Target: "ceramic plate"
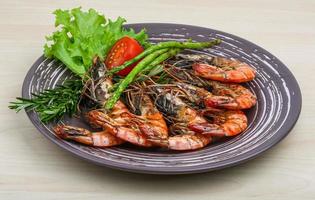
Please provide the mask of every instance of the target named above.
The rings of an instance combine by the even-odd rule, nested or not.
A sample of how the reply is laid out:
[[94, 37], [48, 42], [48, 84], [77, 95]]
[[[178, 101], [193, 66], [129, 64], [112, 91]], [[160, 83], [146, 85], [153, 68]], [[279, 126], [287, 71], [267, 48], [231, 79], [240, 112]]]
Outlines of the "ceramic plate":
[[[50, 140], [65, 150], [82, 158], [97, 164], [113, 168], [140, 173], [163, 174], [174, 174], [197, 173], [219, 169], [235, 165], [256, 157], [276, 144], [288, 134], [298, 119], [301, 108], [301, 93], [297, 82], [292, 74], [284, 64], [274, 56], [262, 48], [248, 41], [233, 35], [212, 29], [194, 26], [175, 24], [148, 23], [144, 24], [134, 24], [126, 25], [138, 31], [142, 28], [146, 28], [152, 42], [166, 41], [170, 40], [183, 41], [191, 38], [196, 41], [207, 41], [219, 37], [223, 42], [218, 46], [200, 51], [202, 53], [238, 59], [252, 65], [257, 70], [257, 76], [254, 81], [244, 84], [259, 98], [256, 106], [246, 112], [249, 120], [249, 125], [245, 132], [223, 142], [210, 145], [200, 150], [188, 152], [174, 152], [149, 149], [141, 149], [126, 145], [103, 149], [84, 146], [79, 144], [58, 139], [53, 133], [52, 128], [55, 124], [44, 125], [39, 119], [37, 114], [32, 111], [27, 112], [30, 119], [37, 129]], [[52, 88], [61, 83], [66, 79], [71, 77], [69, 72], [59, 61], [46, 58], [42, 55], [30, 69], [24, 81], [22, 94], [24, 98], [30, 98], [32, 93], [37, 93], [47, 88]], [[65, 118], [60, 123], [70, 124], [89, 128], [80, 118]]]

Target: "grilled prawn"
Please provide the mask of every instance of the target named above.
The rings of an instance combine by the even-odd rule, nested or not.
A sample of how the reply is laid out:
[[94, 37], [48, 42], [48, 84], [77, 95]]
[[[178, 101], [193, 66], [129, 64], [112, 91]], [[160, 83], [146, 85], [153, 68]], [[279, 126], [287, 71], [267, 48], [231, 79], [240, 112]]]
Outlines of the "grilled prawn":
[[255, 70], [251, 66], [244, 62], [234, 59], [230, 59], [222, 57], [216, 57], [205, 55], [182, 55], [179, 57], [195, 62], [191, 65], [196, 75], [206, 79], [214, 80], [224, 82], [234, 83], [238, 83], [250, 81], [255, 78]]
[[199, 102], [203, 102], [206, 106], [222, 108], [234, 110], [245, 109], [251, 108], [256, 104], [257, 100], [256, 96], [248, 89], [243, 86], [238, 84], [228, 83], [222, 83], [217, 81], [209, 80], [205, 80], [196, 76], [191, 70], [172, 66], [166, 68], [166, 70], [169, 75], [175, 79], [175, 84], [187, 92], [190, 96], [192, 98]]
[[211, 93], [203, 88], [202, 88], [185, 83], [178, 82], [180, 83], [175, 83], [177, 86], [187, 93], [187, 98], [191, 101], [197, 104], [202, 104], [206, 107], [212, 107], [223, 108], [233, 110], [247, 109], [250, 108], [256, 104], [256, 97], [247, 89], [240, 85], [235, 84], [231, 85], [227, 84], [223, 84], [216, 82], [210, 83], [214, 86]]
[[196, 110], [189, 107], [179, 98], [171, 92], [165, 91], [161, 88], [149, 88], [152, 90], [151, 94], [159, 110], [160, 110], [166, 114], [171, 118], [174, 123], [172, 126], [172, 130], [174, 128], [181, 133], [179, 135], [171, 136], [166, 139], [159, 139], [151, 140], [161, 145], [159, 146], [165, 146], [170, 149], [177, 150], [189, 150], [198, 149], [203, 147], [207, 145], [212, 141], [212, 137], [203, 135], [200, 131], [200, 134], [189, 129], [189, 126], [196, 124], [207, 124], [206, 119], [199, 115]]
[[[148, 141], [146, 135], [142, 133], [138, 126], [138, 122], [142, 119], [133, 114], [128, 110], [126, 106], [122, 101], [118, 101], [114, 106], [111, 111], [107, 112], [101, 109], [97, 110], [92, 110], [86, 114], [86, 119], [92, 126], [105, 129], [114, 136], [123, 140], [139, 146], [150, 147], [152, 146], [152, 142]], [[110, 77], [104, 76], [105, 66], [100, 61], [96, 61], [96, 70], [101, 70], [96, 72], [99, 76], [99, 78], [93, 78], [98, 82], [90, 84], [95, 87], [90, 96], [95, 97], [97, 102], [103, 107], [106, 101], [110, 96], [109, 90], [113, 85]]]
[[138, 119], [134, 114], [130, 113], [126, 106], [120, 101], [118, 101], [113, 108], [110, 113], [106, 113], [101, 110], [92, 110], [86, 114], [86, 119], [93, 127], [102, 128], [106, 130], [113, 135], [123, 140], [139, 146], [150, 147], [154, 145], [151, 142], [147, 140], [147, 136], [140, 131], [138, 124], [139, 117]]
[[[254, 106], [257, 102], [257, 98], [250, 90], [239, 84], [231, 84], [223, 83], [216, 81], [207, 81], [207, 82], [212, 88], [211, 93], [222, 98], [221, 104], [219, 104], [219, 107], [227, 109], [237, 110], [242, 109], [248, 109]], [[214, 106], [217, 105], [215, 101], [213, 102], [208, 102]]]
[[149, 138], [154, 139], [154, 138], [165, 139], [168, 137], [168, 128], [163, 116], [160, 112], [156, 107], [148, 95], [142, 93], [142, 88], [138, 89], [139, 93], [135, 94], [135, 92], [127, 92], [127, 101], [130, 108], [132, 112], [138, 115], [143, 120], [138, 120], [139, 129]]
[[211, 136], [234, 136], [239, 134], [244, 131], [247, 127], [247, 118], [245, 114], [241, 111], [237, 110], [235, 111], [231, 111], [215, 109], [211, 108], [213, 109], [207, 109], [203, 111], [204, 115], [205, 115], [212, 118], [212, 124], [207, 123], [193, 124], [189, 125], [190, 129], [196, 132]]
[[105, 130], [98, 132], [92, 132], [88, 130], [81, 128], [74, 127], [72, 126], [60, 125], [56, 127], [55, 126], [54, 130], [57, 136], [63, 139], [68, 140], [76, 141], [76, 142], [96, 147], [109, 147], [119, 145], [123, 143], [124, 143], [124, 141], [112, 135], [112, 134]]

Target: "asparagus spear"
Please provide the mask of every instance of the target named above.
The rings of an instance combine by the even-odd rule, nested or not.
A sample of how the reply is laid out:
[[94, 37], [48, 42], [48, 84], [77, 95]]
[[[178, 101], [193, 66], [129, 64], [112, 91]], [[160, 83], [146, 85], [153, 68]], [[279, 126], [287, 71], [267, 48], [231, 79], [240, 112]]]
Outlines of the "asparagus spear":
[[123, 69], [144, 57], [160, 49], [169, 48], [194, 49], [198, 49], [207, 48], [211, 47], [220, 43], [221, 41], [220, 39], [216, 39], [211, 41], [205, 42], [179, 42], [175, 41], [163, 42], [157, 43], [157, 44], [150, 47], [143, 52], [132, 59], [128, 61], [126, 61], [123, 65], [115, 67], [108, 72], [109, 74], [113, 74]]
[[105, 105], [105, 108], [109, 110], [110, 109], [112, 108], [119, 99], [124, 90], [125, 90], [134, 79], [138, 73], [142, 71], [145, 67], [149, 66], [153, 66], [157, 65], [170, 57], [174, 56], [175, 55], [179, 52], [179, 49], [160, 49], [147, 56], [135, 66], [131, 72], [122, 80], [113, 94], [108, 100]]

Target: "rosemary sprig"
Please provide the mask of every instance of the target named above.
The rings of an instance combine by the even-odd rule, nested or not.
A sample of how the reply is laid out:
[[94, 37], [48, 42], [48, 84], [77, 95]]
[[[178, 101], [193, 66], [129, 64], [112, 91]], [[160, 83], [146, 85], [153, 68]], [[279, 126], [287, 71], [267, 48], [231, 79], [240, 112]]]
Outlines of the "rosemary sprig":
[[28, 110], [35, 110], [38, 114], [40, 119], [43, 123], [47, 123], [51, 121], [59, 119], [66, 114], [72, 116], [77, 110], [77, 105], [79, 102], [81, 94], [83, 88], [83, 84], [81, 78], [76, 80], [66, 80], [63, 85], [60, 85], [53, 89], [48, 89], [38, 94], [32, 94], [33, 97], [31, 99], [27, 99], [18, 97], [15, 102], [10, 102], [9, 108], [14, 110], [18, 112], [23, 109]]

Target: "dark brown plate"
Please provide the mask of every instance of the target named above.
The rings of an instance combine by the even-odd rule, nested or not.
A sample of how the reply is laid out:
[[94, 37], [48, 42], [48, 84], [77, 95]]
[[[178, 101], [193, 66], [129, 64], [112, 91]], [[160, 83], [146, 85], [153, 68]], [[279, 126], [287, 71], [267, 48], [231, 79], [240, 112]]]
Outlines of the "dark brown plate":
[[[287, 135], [297, 121], [301, 108], [301, 93], [297, 82], [292, 74], [285, 65], [274, 56], [260, 47], [248, 41], [233, 35], [212, 29], [186, 25], [174, 24], [146, 23], [148, 24], [131, 24], [126, 26], [138, 30], [142, 28], [146, 28], [153, 42], [172, 40], [182, 41], [191, 38], [197, 41], [205, 41], [210, 39], [219, 38], [223, 40], [222, 44], [211, 49], [200, 51], [206, 54], [237, 58], [250, 64], [257, 70], [257, 77], [254, 81], [244, 84], [258, 96], [258, 104], [246, 112], [249, 119], [249, 126], [245, 132], [226, 141], [210, 145], [200, 150], [188, 152], [175, 152], [135, 148], [129, 145], [103, 149], [84, 146], [79, 144], [58, 139], [50, 128], [56, 124], [45, 125], [39, 121], [37, 114], [32, 111], [27, 112], [30, 119], [35, 126], [42, 134], [62, 148], [80, 157], [97, 164], [113, 168], [140, 173], [163, 174], [176, 174], [197, 173], [219, 169], [235, 165], [256, 157], [276, 144]], [[24, 98], [30, 98], [32, 92], [37, 93], [46, 88], [53, 88], [71, 75], [58, 60], [45, 59], [42, 55], [30, 69], [24, 81], [22, 94]], [[66, 118], [59, 123], [63, 123], [87, 127], [79, 118]]]

